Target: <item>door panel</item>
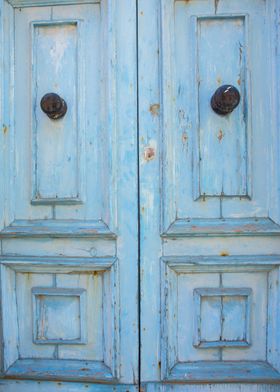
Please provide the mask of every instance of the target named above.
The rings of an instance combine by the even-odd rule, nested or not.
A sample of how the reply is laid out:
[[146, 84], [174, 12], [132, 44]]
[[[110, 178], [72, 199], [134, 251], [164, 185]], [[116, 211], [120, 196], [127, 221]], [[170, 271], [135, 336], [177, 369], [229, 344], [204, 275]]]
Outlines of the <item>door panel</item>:
[[[125, 1], [118, 3], [114, 1], [27, 1], [1, 1], [3, 30], [3, 66], [6, 71], [2, 86], [2, 111], [3, 131], [1, 135], [3, 174], [1, 180], [1, 272], [2, 316], [2, 375], [5, 380], [0, 385], [0, 390], [27, 391], [38, 388], [56, 391], [62, 382], [71, 381], [72, 390], [82, 390], [89, 382], [94, 390], [128, 390], [134, 391], [138, 380], [138, 292], [137, 156], [136, 39], [135, 4]], [[56, 93], [67, 103], [66, 115], [58, 119], [49, 118], [41, 107], [41, 100], [47, 93]], [[7, 379], [28, 380], [16, 383]], [[45, 381], [39, 386], [37, 380]]]
[[[211, 390], [247, 390], [246, 383], [254, 383], [250, 390], [266, 391], [279, 389], [268, 384], [280, 383], [279, 347], [279, 289], [276, 282], [279, 276], [280, 254], [279, 175], [276, 168], [279, 164], [278, 99], [276, 90], [278, 61], [275, 55], [277, 31], [275, 25], [279, 10], [274, 2], [261, 1], [163, 0], [159, 2], [140, 0], [139, 5], [139, 112], [140, 153], [141, 301], [141, 381], [148, 391], [207, 391], [211, 386]], [[225, 85], [235, 86], [240, 95], [239, 105], [228, 115], [217, 114], [211, 107], [211, 99], [215, 91]], [[239, 383], [235, 387], [224, 383]]]

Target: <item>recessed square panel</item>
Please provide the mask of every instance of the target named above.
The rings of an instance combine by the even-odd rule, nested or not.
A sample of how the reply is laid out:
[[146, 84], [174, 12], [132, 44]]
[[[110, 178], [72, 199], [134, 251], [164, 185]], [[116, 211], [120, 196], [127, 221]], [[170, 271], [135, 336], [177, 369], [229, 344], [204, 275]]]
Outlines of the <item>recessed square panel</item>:
[[34, 343], [39, 344], [86, 344], [86, 332], [85, 328], [86, 324], [86, 315], [85, 290], [81, 289], [45, 288], [32, 288], [33, 302], [33, 335]]
[[194, 342], [194, 346], [200, 348], [229, 347], [245, 347], [250, 345], [249, 330], [250, 332], [250, 303], [251, 289], [245, 288], [236, 289], [214, 288], [194, 289], [194, 306], [195, 312]]

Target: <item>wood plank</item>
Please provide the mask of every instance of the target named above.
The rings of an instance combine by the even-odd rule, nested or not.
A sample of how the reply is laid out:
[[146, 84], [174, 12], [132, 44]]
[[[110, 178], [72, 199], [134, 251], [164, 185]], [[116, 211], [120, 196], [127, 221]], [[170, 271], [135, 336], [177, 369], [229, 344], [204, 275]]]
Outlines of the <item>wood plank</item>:
[[120, 385], [111, 385], [92, 383], [65, 382], [59, 381], [58, 382], [44, 381], [15, 380], [2, 379], [0, 382], [0, 392], [15, 392], [17, 389], [21, 392], [57, 392], [58, 390], [61, 392], [80, 392], [81, 390], [85, 390], [88, 392], [138, 392], [138, 387], [131, 385], [124, 384]]
[[[213, 383], [209, 384], [203, 384], [199, 385], [193, 384], [176, 384], [176, 392], [279, 392], [279, 385], [267, 384], [247, 384], [243, 383], [225, 384], [226, 383], [216, 384]], [[174, 392], [174, 385], [165, 383], [145, 383], [141, 385], [145, 392]]]
[[38, 237], [61, 238], [68, 238], [85, 237], [96, 238], [100, 237], [109, 238], [116, 238], [115, 234], [109, 230], [108, 226], [102, 220], [57, 220], [49, 219], [47, 220], [17, 220], [0, 232], [0, 238]]
[[175, 366], [172, 371], [167, 380], [171, 382], [188, 382], [192, 383], [197, 382], [205, 383], [220, 382], [232, 382], [261, 383], [259, 382], [268, 383], [280, 383], [280, 374], [266, 362], [257, 361], [253, 362], [233, 362], [235, 361], [221, 362], [217, 361], [211, 362], [204, 361], [206, 362], [186, 363], [181, 363]]
[[92, 381], [99, 380], [105, 382], [113, 382], [114, 380], [109, 368], [102, 362], [96, 361], [59, 360], [33, 359], [22, 359], [17, 361], [10, 367], [6, 373], [6, 377], [20, 379], [63, 380], [73, 380]]
[[117, 258], [111, 257], [82, 258], [68, 257], [37, 257], [31, 256], [29, 257], [1, 256], [0, 259], [1, 264], [7, 266], [16, 271], [21, 272], [28, 272], [41, 273], [45, 272], [54, 273], [62, 273], [85, 272], [102, 271], [109, 270], [115, 262]]
[[16, 8], [30, 7], [49, 6], [72, 4], [99, 4], [101, 0], [60, 0], [58, 5], [57, 0], [8, 0], [9, 4]]
[[241, 218], [237, 219], [233, 218], [221, 219], [205, 219], [198, 218], [194, 219], [179, 219], [172, 223], [166, 232], [161, 235], [165, 238], [188, 237], [216, 237], [239, 236], [269, 236], [280, 235], [280, 226], [268, 218]]
[[214, 255], [212, 256], [167, 256], [162, 258], [163, 262], [167, 263], [170, 268], [175, 270], [177, 273], [198, 272], [207, 272], [211, 271], [211, 273], [215, 272], [232, 271], [254, 272], [259, 271], [269, 271], [271, 270], [280, 264], [280, 255], [247, 255], [225, 256], [218, 256]]

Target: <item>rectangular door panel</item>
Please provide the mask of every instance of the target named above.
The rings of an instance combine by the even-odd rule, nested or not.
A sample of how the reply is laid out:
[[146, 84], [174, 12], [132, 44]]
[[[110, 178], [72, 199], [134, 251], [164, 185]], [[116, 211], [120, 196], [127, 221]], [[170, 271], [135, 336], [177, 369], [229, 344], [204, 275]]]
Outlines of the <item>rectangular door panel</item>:
[[[279, 158], [271, 161], [270, 145], [268, 140], [274, 137], [275, 129], [271, 126], [270, 105], [272, 105], [272, 96], [266, 87], [272, 84], [271, 74], [268, 70], [263, 76], [263, 70], [271, 67], [270, 47], [266, 44], [270, 39], [270, 32], [265, 22], [269, 15], [269, 8], [266, 2], [220, 2], [215, 6], [214, 2], [192, 1], [187, 4], [181, 1], [162, 1], [162, 73], [163, 77], [162, 94], [164, 108], [163, 113], [163, 153], [164, 163], [162, 175], [164, 200], [163, 201], [163, 229], [166, 236], [180, 236], [232, 232], [242, 234], [258, 234], [279, 232], [279, 216], [273, 212], [278, 209], [271, 202], [271, 194], [276, 191], [270, 179]], [[211, 99], [217, 89], [225, 85], [231, 85], [237, 89], [240, 95], [240, 104], [229, 115], [218, 115], [211, 107]], [[224, 227], [219, 227], [219, 219], [223, 219]], [[261, 59], [255, 61], [259, 56], [260, 47], [262, 51]]]

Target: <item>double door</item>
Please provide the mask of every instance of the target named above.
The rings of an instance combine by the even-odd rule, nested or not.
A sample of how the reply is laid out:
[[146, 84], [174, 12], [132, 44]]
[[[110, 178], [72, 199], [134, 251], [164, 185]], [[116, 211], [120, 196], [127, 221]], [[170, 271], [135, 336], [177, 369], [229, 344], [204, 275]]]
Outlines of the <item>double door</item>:
[[277, 1], [249, 0], [137, 0], [1, 0], [1, 160], [0, 216], [1, 232], [1, 392], [131, 391], [164, 392], [278, 391], [280, 379], [280, 353], [279, 271], [280, 261], [279, 152], [278, 39], [279, 5]]

